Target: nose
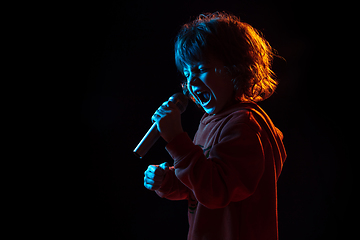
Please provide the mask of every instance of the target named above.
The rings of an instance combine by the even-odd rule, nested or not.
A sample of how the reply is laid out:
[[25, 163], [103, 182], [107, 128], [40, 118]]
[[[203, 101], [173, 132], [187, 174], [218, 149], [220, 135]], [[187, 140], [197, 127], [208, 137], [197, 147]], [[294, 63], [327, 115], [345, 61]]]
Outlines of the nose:
[[201, 81], [198, 76], [198, 73], [191, 72], [187, 80], [187, 84], [190, 85], [196, 85], [200, 82], [198, 81]]

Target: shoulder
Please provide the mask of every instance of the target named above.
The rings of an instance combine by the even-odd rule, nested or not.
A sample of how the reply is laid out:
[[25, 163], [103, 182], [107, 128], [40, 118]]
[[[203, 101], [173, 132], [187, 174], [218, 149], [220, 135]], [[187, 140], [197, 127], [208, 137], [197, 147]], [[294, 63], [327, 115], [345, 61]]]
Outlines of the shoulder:
[[199, 129], [211, 129], [211, 131], [215, 131], [222, 136], [229, 134], [240, 134], [246, 130], [247, 131], [248, 129], [256, 133], [260, 132], [262, 130], [261, 126], [258, 121], [259, 117], [256, 111], [254, 111], [257, 107], [257, 105], [253, 103], [238, 103], [226, 109], [220, 113], [216, 115], [211, 115], [205, 114], [201, 120]]
[[245, 128], [249, 128], [253, 130], [255, 132], [260, 132], [262, 129], [256, 118], [253, 111], [252, 111], [248, 109], [238, 109], [233, 112], [226, 117], [226, 121], [227, 123], [224, 127], [226, 128], [223, 130], [230, 129]]
[[248, 145], [254, 141], [257, 141], [261, 135], [262, 128], [256, 120], [253, 113], [249, 110], [245, 109], [241, 109], [233, 112], [227, 116], [224, 120], [223, 125], [219, 133], [219, 142], [222, 141], [228, 142], [229, 141], [236, 141], [237, 144], [240, 141], [244, 141], [243, 144]]

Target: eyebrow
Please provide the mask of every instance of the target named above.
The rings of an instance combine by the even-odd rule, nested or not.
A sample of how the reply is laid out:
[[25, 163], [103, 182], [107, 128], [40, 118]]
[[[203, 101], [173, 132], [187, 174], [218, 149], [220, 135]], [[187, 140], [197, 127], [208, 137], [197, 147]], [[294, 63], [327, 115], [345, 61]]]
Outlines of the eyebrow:
[[191, 64], [185, 64], [183, 70], [184, 68], [184, 70], [189, 68], [190, 66], [190, 69], [195, 68], [196, 68], [201, 65], [209, 64], [212, 62], [208, 61], [201, 61], [203, 62], [198, 62], [195, 64], [189, 65]]

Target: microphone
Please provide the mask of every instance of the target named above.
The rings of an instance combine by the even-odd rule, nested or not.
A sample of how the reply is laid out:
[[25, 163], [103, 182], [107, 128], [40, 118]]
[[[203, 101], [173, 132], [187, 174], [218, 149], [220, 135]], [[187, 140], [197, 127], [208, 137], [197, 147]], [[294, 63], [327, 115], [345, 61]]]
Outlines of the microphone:
[[[160, 137], [160, 133], [158, 132], [156, 123], [154, 123], [134, 150], [134, 154], [141, 159], [149, 150], [155, 143], [158, 139]], [[170, 101], [176, 104], [176, 105], [182, 114], [184, 112], [186, 108], [188, 103], [188, 99], [184, 94], [180, 93], [176, 93], [169, 98], [169, 102]]]

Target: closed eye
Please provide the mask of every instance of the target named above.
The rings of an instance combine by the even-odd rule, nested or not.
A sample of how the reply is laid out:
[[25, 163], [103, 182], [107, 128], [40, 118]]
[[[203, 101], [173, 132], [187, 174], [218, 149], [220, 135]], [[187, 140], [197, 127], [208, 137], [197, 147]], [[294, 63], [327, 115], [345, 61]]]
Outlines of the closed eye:
[[208, 72], [210, 69], [209, 67], [201, 66], [200, 64], [200, 66], [192, 68], [191, 67], [191, 71], [190, 72], [187, 68], [186, 71], [184, 68], [183, 74], [185, 78], [189, 78], [190, 77], [190, 73], [197, 74], [195, 73], [200, 73], [200, 74]]
[[210, 69], [208, 68], [200, 68], [199, 71], [200, 73], [204, 73], [208, 71]]
[[190, 75], [188, 71], [184, 71], [183, 75], [184, 75], [185, 78], [188, 78]]

